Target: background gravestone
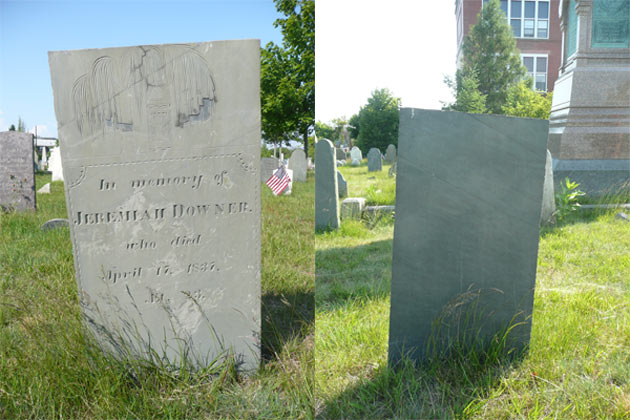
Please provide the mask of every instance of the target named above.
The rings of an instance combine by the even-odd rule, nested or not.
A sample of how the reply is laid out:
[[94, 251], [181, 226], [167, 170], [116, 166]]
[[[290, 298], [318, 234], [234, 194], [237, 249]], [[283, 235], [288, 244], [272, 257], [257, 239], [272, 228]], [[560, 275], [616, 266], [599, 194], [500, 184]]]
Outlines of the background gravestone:
[[435, 352], [443, 354], [456, 344], [464, 346], [486, 344], [495, 334], [503, 332], [512, 321], [521, 323], [507, 335], [507, 348], [521, 348], [529, 342], [535, 280], [548, 125], [547, 121], [490, 115], [478, 115], [404, 108], [400, 110], [399, 151], [396, 192], [396, 213], [393, 249], [389, 358], [391, 364], [398, 363], [403, 353], [421, 361]]
[[266, 182], [280, 166], [281, 164], [280, 160], [273, 157], [263, 158], [262, 157], [260, 166], [261, 170], [261, 182]]
[[386, 150], [385, 156], [384, 158], [387, 163], [394, 163], [396, 160], [396, 148], [393, 144], [389, 144]]
[[289, 159], [289, 169], [293, 170], [294, 176], [293, 181], [300, 182], [306, 182], [307, 178], [307, 162], [304, 150], [300, 149], [295, 149], [292, 153]]
[[347, 183], [341, 172], [337, 170], [338, 191], [338, 194], [339, 198], [346, 197], [348, 192]]
[[552, 221], [555, 210], [555, 203], [554, 186], [552, 164], [552, 157], [549, 151], [547, 150], [546, 154], [545, 173], [543, 189], [543, 197], [541, 215], [541, 223], [546, 224]]
[[371, 148], [367, 155], [368, 163], [368, 172], [377, 171], [382, 171], [382, 155], [380, 151], [376, 148]]
[[248, 40], [51, 52], [49, 59], [64, 170], [70, 229], [83, 316], [104, 348], [123, 357], [126, 351], [148, 359], [164, 357], [176, 365], [184, 355], [193, 365], [202, 366], [232, 350], [240, 370], [258, 369], [260, 358], [260, 98], [260, 41]]
[[60, 148], [55, 146], [51, 151], [51, 155], [48, 168], [52, 173], [52, 181], [63, 181], [63, 170], [62, 166]]
[[32, 134], [14, 131], [8, 131], [6, 132], [0, 132], [0, 209], [21, 211], [35, 209], [36, 205], [35, 182], [33, 158], [34, 152]]
[[351, 149], [350, 153], [351, 159], [351, 165], [354, 166], [359, 166], [361, 163], [362, 159], [363, 159], [361, 150], [357, 147], [355, 146]]
[[336, 156], [337, 160], [345, 160], [346, 158], [346, 154], [342, 148], [336, 148]]
[[340, 223], [339, 214], [339, 204], [337, 175], [335, 149], [332, 143], [326, 139], [321, 139], [316, 143], [315, 162], [315, 230], [337, 229]]

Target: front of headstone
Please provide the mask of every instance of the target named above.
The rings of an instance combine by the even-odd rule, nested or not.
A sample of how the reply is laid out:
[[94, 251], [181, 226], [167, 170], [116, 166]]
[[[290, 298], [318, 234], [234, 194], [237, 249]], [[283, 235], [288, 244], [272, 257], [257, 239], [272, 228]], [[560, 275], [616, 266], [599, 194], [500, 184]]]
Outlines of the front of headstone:
[[346, 158], [346, 154], [345, 151], [341, 148], [336, 148], [336, 154], [337, 160], [344, 160], [344, 162]]
[[5, 132], [0, 132], [0, 209], [21, 211], [28, 210], [34, 210], [36, 206], [35, 181], [33, 158], [34, 151], [32, 134], [14, 131], [9, 131]]
[[355, 146], [351, 149], [350, 153], [351, 159], [351, 165], [354, 166], [359, 166], [361, 163], [362, 159], [363, 159], [361, 150], [357, 147]]
[[402, 108], [400, 112], [399, 145], [392, 272], [389, 359], [391, 365], [397, 364], [405, 354], [413, 360], [425, 360], [436, 354], [445, 355], [454, 347], [464, 348], [483, 346], [512, 326], [506, 337], [508, 349], [524, 347], [528, 344], [531, 326], [546, 153], [548, 122], [543, 120]]
[[335, 149], [332, 143], [326, 139], [321, 139], [316, 143], [315, 160], [315, 229], [320, 230], [337, 229], [340, 223], [339, 218], [338, 180], [337, 175]]
[[70, 228], [81, 307], [86, 323], [103, 348], [117, 357], [159, 358], [178, 366], [184, 357], [194, 366], [204, 367], [210, 361], [234, 355], [238, 369], [250, 371], [258, 368], [260, 360], [260, 104], [260, 41], [246, 40], [51, 52], [49, 58], [64, 171]]
[[260, 166], [261, 170], [261, 182], [266, 182], [281, 165], [281, 163], [279, 159], [272, 157], [268, 158], [262, 158]]
[[341, 203], [341, 211], [340, 209], [342, 219], [352, 219], [357, 220], [361, 219], [361, 214], [365, 206], [366, 200], [367, 199], [360, 197], [356, 198], [348, 198], [344, 199]]
[[378, 171], [382, 171], [382, 155], [379, 149], [375, 148], [371, 148], [368, 153], [367, 157], [368, 161], [368, 172]]
[[341, 198], [347, 196], [348, 192], [347, 182], [343, 176], [340, 171], [337, 170], [338, 190], [338, 194], [339, 198]]
[[295, 149], [292, 153], [289, 159], [289, 169], [293, 170], [294, 176], [293, 181], [300, 182], [306, 182], [307, 178], [307, 162], [305, 153], [303, 149]]
[[396, 148], [393, 144], [389, 144], [386, 150], [385, 156], [384, 158], [385, 162], [392, 164], [396, 161]]
[[49, 161], [49, 165], [48, 169], [52, 172], [52, 181], [63, 181], [63, 170], [62, 166], [60, 148], [55, 146], [51, 151], [51, 155]]

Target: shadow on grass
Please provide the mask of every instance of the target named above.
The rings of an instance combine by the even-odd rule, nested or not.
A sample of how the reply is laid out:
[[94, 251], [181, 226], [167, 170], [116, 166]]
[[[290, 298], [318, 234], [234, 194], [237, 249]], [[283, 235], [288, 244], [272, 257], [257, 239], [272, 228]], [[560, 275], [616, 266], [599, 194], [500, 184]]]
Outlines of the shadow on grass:
[[507, 372], [517, 367], [522, 363], [526, 352], [494, 354], [492, 350], [486, 353], [470, 350], [464, 352], [456, 351], [447, 356], [435, 357], [423, 363], [415, 363], [406, 358], [395, 367], [382, 366], [376, 369], [368, 380], [359, 380], [357, 384], [348, 388], [333, 399], [324, 402], [317, 415], [318, 419], [438, 419], [466, 418], [480, 411], [484, 399], [501, 387], [501, 383]]
[[382, 240], [359, 246], [331, 248], [316, 251], [316, 298], [317, 304], [324, 304], [331, 309], [338, 306], [342, 306], [349, 299], [357, 297], [374, 298], [380, 298], [388, 296], [390, 292], [392, 253], [392, 240]]
[[314, 322], [314, 294], [301, 292], [276, 294], [271, 292], [262, 294], [262, 320], [261, 333], [262, 355], [263, 360], [275, 360], [288, 341], [296, 339], [302, 342], [313, 328]]

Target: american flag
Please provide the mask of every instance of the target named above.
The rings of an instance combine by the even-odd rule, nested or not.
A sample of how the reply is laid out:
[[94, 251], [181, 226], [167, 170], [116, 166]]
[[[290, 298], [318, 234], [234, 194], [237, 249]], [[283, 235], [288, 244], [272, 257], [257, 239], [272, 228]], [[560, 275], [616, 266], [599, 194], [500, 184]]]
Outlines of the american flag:
[[289, 175], [283, 164], [266, 182], [266, 185], [273, 191], [274, 195], [278, 195], [284, 191], [287, 187], [289, 185], [290, 179]]

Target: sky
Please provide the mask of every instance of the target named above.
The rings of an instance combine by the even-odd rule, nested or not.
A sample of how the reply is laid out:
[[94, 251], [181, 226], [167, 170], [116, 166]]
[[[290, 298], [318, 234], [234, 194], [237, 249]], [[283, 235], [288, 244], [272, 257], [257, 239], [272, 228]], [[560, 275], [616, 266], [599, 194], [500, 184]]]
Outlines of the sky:
[[130, 1], [117, 0], [97, 1], [92, 0], [48, 1], [21, 0], [15, 1], [0, 0], [0, 131], [6, 131], [12, 123], [17, 127], [19, 116], [25, 122], [27, 130], [33, 132], [36, 125], [40, 137], [57, 137], [57, 124], [55, 116], [47, 51], [173, 43], [198, 42], [237, 39], [260, 39], [263, 46], [272, 40], [276, 45], [282, 42], [281, 31], [273, 26], [273, 22], [281, 16], [276, 10], [272, 0], [211, 0], [181, 1], [140, 0]]
[[397, 97], [401, 98], [402, 106], [430, 109], [441, 109], [441, 101], [452, 102], [451, 92], [443, 82], [445, 75], [454, 75], [456, 56], [456, 35], [455, 0], [316, 0], [316, 120], [328, 123], [333, 119], [344, 116], [348, 119], [359, 111], [375, 89], [387, 88]]
[[[27, 130], [33, 132], [36, 125], [40, 137], [57, 137], [57, 132], [48, 62], [48, 51], [171, 43], [257, 38], [263, 46], [270, 41], [280, 44], [283, 36], [272, 24], [279, 17], [272, 0], [196, 0], [192, 1], [142, 0], [122, 1], [70, 0], [66, 1], [0, 0], [0, 131], [4, 131], [20, 117], [25, 121]], [[444, 75], [453, 75], [455, 70], [456, 38], [454, 0], [316, 0], [316, 120], [327, 122], [342, 116], [349, 118], [360, 110], [374, 89], [387, 88], [407, 106], [439, 110], [442, 101], [451, 101], [451, 94], [443, 82]]]

